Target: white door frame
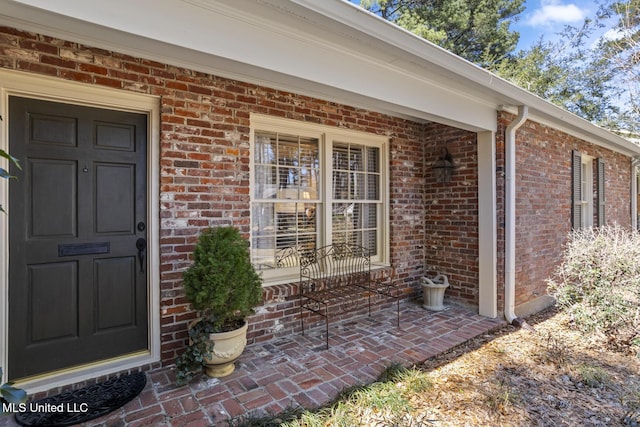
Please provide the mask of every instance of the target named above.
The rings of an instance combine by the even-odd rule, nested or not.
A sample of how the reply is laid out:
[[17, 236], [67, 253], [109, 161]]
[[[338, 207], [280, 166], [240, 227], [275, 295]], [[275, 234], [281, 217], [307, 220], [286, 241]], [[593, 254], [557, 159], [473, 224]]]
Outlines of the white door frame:
[[[9, 70], [0, 70], [0, 114], [4, 120], [0, 124], [0, 148], [8, 152], [8, 99], [10, 95], [103, 108], [107, 108], [145, 114], [148, 118], [148, 144], [147, 157], [148, 163], [147, 184], [148, 204], [147, 208], [149, 272], [148, 283], [148, 334], [149, 350], [142, 352], [52, 373], [17, 382], [16, 386], [33, 393], [93, 378], [155, 362], [160, 361], [160, 307], [159, 216], [159, 175], [160, 97], [105, 88]], [[0, 366], [4, 368], [5, 377], [0, 380], [5, 383], [8, 360], [8, 282], [9, 240], [5, 237], [0, 242], [0, 341]], [[0, 203], [10, 215], [11, 208], [9, 201], [7, 180], [0, 181]], [[0, 214], [0, 236], [8, 236], [8, 215]], [[3, 158], [5, 169], [7, 164]]]

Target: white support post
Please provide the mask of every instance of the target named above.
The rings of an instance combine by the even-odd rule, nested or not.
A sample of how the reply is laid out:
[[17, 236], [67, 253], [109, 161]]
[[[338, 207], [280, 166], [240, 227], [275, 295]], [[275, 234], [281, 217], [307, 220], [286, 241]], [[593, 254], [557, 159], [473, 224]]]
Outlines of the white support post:
[[487, 317], [496, 318], [498, 314], [497, 303], [497, 241], [496, 196], [496, 158], [495, 133], [491, 131], [485, 131], [477, 133], [478, 179], [479, 251], [479, 314]]

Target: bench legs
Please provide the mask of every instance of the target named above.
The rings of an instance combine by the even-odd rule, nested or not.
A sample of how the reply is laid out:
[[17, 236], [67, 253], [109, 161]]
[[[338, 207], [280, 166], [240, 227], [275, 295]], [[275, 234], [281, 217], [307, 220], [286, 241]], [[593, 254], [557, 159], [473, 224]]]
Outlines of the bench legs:
[[328, 309], [329, 308], [325, 307], [325, 323], [326, 343], [326, 350], [330, 349], [329, 348], [329, 324]]
[[[327, 286], [322, 286], [318, 288], [322, 291], [312, 292], [306, 292], [303, 290], [316, 289], [315, 285], [309, 286], [305, 289], [301, 283], [300, 306], [300, 322], [302, 334], [305, 335], [304, 324], [304, 311], [308, 310], [325, 318], [326, 349], [329, 349], [329, 301], [335, 301], [345, 297], [345, 295], [336, 294], [335, 289], [331, 289]], [[398, 288], [393, 285], [393, 280], [395, 276], [395, 270], [392, 270], [390, 276], [384, 280], [374, 280], [370, 279], [366, 284], [350, 284], [351, 294], [357, 297], [366, 298], [363, 302], [368, 305], [367, 310], [370, 317], [374, 303], [373, 297], [377, 298], [382, 297], [386, 299], [395, 299], [397, 315], [396, 323], [398, 328], [400, 328], [400, 297]]]
[[[300, 322], [302, 335], [305, 335], [304, 320], [304, 313], [305, 309], [324, 317], [325, 323], [326, 349], [329, 349], [329, 325], [330, 321], [328, 313], [329, 306], [325, 303], [315, 302], [312, 304], [317, 305], [317, 309], [309, 306], [309, 303], [305, 304], [302, 300], [300, 303]], [[400, 297], [393, 297], [396, 301], [396, 310], [397, 314], [396, 323], [398, 328], [400, 328]], [[368, 315], [371, 316], [371, 295], [369, 298]], [[389, 297], [386, 293], [381, 295]]]

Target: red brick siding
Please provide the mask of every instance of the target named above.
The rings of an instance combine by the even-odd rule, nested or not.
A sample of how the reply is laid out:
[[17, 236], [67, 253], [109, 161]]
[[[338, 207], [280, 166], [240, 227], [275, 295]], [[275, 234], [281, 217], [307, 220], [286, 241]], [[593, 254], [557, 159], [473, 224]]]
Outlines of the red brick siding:
[[[604, 159], [606, 166], [605, 193], [608, 201], [605, 214], [609, 224], [617, 223], [624, 226], [630, 226], [630, 158], [528, 120], [516, 133], [516, 186], [517, 190], [516, 211], [516, 306], [546, 294], [546, 281], [551, 275], [561, 258], [563, 246], [571, 229], [571, 154], [574, 149], [592, 157]], [[499, 283], [504, 283], [504, 205], [498, 204], [498, 242], [499, 254], [498, 261]], [[498, 171], [504, 171], [504, 130], [514, 117], [502, 112], [499, 117], [498, 144]], [[504, 199], [504, 178], [500, 172], [497, 179], [499, 198]], [[597, 208], [594, 201], [594, 224], [597, 224]]]
[[392, 139], [390, 169], [390, 233], [391, 259], [392, 265], [396, 270], [396, 279], [409, 283], [417, 283], [424, 274], [424, 253], [425, 227], [424, 223], [425, 209], [423, 196], [425, 185], [424, 179], [423, 140], [423, 125], [412, 124], [408, 128], [398, 129]]
[[[161, 330], [162, 361], [170, 362], [185, 344], [187, 323], [196, 317], [185, 299], [181, 285], [182, 272], [190, 263], [191, 254], [200, 230], [210, 225], [234, 224], [248, 237], [250, 220], [249, 165], [249, 117], [252, 112], [384, 135], [390, 138], [390, 211], [391, 259], [399, 281], [404, 284], [407, 296], [417, 296], [417, 279], [423, 275], [424, 219], [422, 144], [423, 125], [378, 113], [232, 80], [9, 28], [0, 28], [0, 67], [111, 88], [161, 96], [160, 174]], [[263, 340], [298, 329], [297, 288], [295, 284], [265, 287], [265, 303], [251, 320], [250, 339]]]

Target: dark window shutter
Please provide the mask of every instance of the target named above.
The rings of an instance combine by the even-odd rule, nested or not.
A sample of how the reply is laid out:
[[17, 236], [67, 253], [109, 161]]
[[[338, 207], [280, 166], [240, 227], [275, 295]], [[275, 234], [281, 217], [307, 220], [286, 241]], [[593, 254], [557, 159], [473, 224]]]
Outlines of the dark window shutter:
[[582, 157], [580, 152], [574, 150], [572, 153], [572, 172], [571, 176], [572, 200], [572, 227], [575, 229], [582, 227], [582, 196], [581, 192], [582, 186]]
[[606, 224], [605, 207], [606, 200], [605, 193], [605, 163], [603, 159], [599, 158], [597, 160], [597, 190], [598, 222], [598, 226], [603, 226]]

